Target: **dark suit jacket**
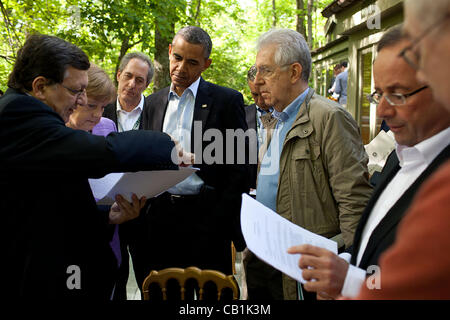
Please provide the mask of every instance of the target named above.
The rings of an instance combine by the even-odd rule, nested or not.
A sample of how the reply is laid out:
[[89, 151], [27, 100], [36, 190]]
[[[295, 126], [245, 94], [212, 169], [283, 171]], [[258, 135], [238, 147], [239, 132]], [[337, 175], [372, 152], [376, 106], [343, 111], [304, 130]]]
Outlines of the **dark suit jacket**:
[[[363, 269], [367, 269], [371, 265], [379, 265], [378, 261], [381, 254], [391, 246], [395, 240], [397, 227], [411, 203], [420, 187], [427, 178], [443, 163], [450, 157], [450, 146], [447, 146], [433, 161], [400, 198], [389, 211], [374, 230], [370, 238], [359, 265], [357, 266]], [[362, 235], [364, 227], [375, 204], [384, 189], [400, 169], [399, 162], [395, 150], [389, 156], [383, 169], [380, 179], [364, 212], [355, 233], [351, 263], [355, 266]]]
[[[86, 132], [67, 128], [61, 117], [48, 106], [33, 97], [9, 89], [0, 100], [0, 128], [0, 193], [0, 210], [4, 215], [2, 221], [2, 230], [4, 248], [2, 257], [6, 271], [2, 285], [9, 297], [42, 299], [86, 298], [110, 299], [113, 275], [116, 271], [117, 263], [108, 242], [111, 236], [107, 213], [99, 213], [87, 179], [98, 178], [110, 172], [117, 172], [160, 169], [176, 169], [170, 159], [173, 143], [167, 135], [155, 132], [142, 132], [113, 133], [106, 137], [92, 135]], [[77, 278], [81, 281], [81, 288], [70, 289], [71, 285], [77, 284]]]
[[[234, 90], [216, 85], [206, 81], [201, 78], [195, 102], [191, 135], [191, 151], [196, 152], [196, 161], [203, 159], [203, 154], [198, 154], [197, 150], [203, 152], [211, 142], [203, 141], [202, 137], [195, 136], [194, 124], [197, 120], [201, 122], [202, 134], [209, 129], [218, 129], [225, 138], [227, 129], [240, 129], [247, 130], [247, 125], [245, 121], [243, 98], [241, 94]], [[234, 241], [237, 250], [243, 250], [245, 245], [240, 228], [240, 216], [241, 194], [248, 191], [248, 171], [246, 165], [232, 164], [208, 164], [204, 162], [196, 165], [200, 170], [197, 174], [203, 180], [205, 184], [216, 189], [218, 196], [218, 201], [216, 207], [212, 209], [217, 218], [217, 223], [225, 223], [221, 226], [232, 226], [229, 239]], [[162, 131], [164, 119], [168, 103], [169, 86], [145, 98], [149, 106], [145, 111], [147, 119], [150, 120], [150, 130]], [[225, 149], [223, 163], [227, 162]], [[226, 145], [224, 138], [224, 150]]]
[[[245, 111], [246, 121], [249, 129], [253, 129], [257, 132], [258, 128], [257, 127], [257, 119], [256, 104], [252, 104], [250, 105], [245, 107]], [[257, 164], [251, 164], [249, 167], [250, 172], [249, 174], [250, 184], [250, 188], [256, 189], [257, 171]], [[252, 149], [255, 149], [257, 153], [258, 151], [258, 147], [254, 148]], [[252, 150], [251, 146], [249, 150]], [[257, 144], [257, 140], [256, 138], [256, 142]]]
[[[118, 126], [117, 115], [117, 103], [115, 100], [115, 102], [108, 104], [105, 108], [103, 114], [103, 116], [110, 119], [115, 122], [116, 126]], [[144, 103], [142, 116], [141, 121], [139, 126], [139, 130], [149, 130], [150, 128], [148, 116], [148, 113], [144, 111], [149, 108], [148, 107], [148, 103], [147, 99], [144, 99]]]
[[[202, 159], [202, 163], [194, 165], [200, 169], [197, 174], [205, 183], [199, 202], [183, 207], [177, 215], [169, 208], [165, 209], [163, 204], [159, 204], [162, 198], [152, 199], [147, 213], [139, 217], [140, 224], [133, 223], [135, 239], [130, 239], [130, 252], [132, 256], [137, 282], [141, 283], [150, 270], [176, 266], [182, 267], [186, 264], [197, 264], [200, 268], [217, 269], [227, 274], [231, 274], [231, 240], [239, 251], [245, 249], [245, 243], [241, 233], [240, 220], [241, 193], [248, 192], [248, 173], [246, 164], [223, 164], [217, 163], [207, 164], [203, 159], [203, 151], [211, 142], [202, 140], [204, 132], [209, 129], [219, 130], [223, 134], [225, 147], [226, 129], [246, 129], [242, 95], [237, 91], [212, 84], [201, 79], [195, 101], [191, 134], [191, 151], [196, 152], [196, 161]], [[149, 119], [150, 130], [162, 131], [168, 102], [169, 86], [145, 98], [148, 106], [144, 111], [146, 119]], [[180, 254], [173, 246], [181, 242], [184, 248]], [[195, 121], [200, 121], [201, 132], [195, 127]], [[147, 225], [146, 229], [141, 228], [143, 224]]]

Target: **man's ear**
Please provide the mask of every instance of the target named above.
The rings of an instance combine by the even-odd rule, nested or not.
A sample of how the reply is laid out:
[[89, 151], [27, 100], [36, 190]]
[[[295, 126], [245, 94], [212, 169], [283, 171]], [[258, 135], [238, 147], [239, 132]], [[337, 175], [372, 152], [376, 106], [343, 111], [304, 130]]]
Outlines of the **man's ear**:
[[121, 70], [118, 70], [116, 75], [117, 81], [118, 83], [119, 81], [121, 72], [119, 71]]
[[210, 58], [206, 59], [205, 63], [205, 67], [204, 67], [203, 71], [207, 69], [211, 64], [212, 63], [212, 59], [208, 59]]
[[291, 65], [291, 82], [294, 83], [301, 79], [301, 76], [303, 69], [302, 65], [298, 62], [296, 62]]
[[41, 76], [39, 76], [35, 78], [32, 83], [32, 89], [31, 94], [38, 99], [42, 101], [45, 101], [46, 98], [45, 93], [46, 88], [48, 81], [45, 77]]
[[168, 49], [169, 58], [170, 58], [172, 51], [172, 44], [169, 44], [169, 51]]

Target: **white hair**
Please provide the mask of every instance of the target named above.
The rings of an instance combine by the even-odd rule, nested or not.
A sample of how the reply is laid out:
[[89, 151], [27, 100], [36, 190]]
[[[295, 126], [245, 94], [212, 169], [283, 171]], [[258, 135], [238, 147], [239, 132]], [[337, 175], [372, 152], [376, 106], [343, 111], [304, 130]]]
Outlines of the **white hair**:
[[275, 29], [270, 30], [259, 37], [257, 44], [257, 49], [258, 51], [265, 46], [273, 44], [277, 44], [278, 46], [275, 52], [274, 60], [277, 65], [280, 66], [297, 62], [302, 66], [301, 78], [306, 82], [308, 81], [311, 69], [311, 56], [309, 48], [303, 36], [296, 31], [289, 29]]
[[426, 0], [405, 0], [404, 6], [413, 13], [417, 20], [421, 25], [421, 29], [423, 30], [435, 23], [444, 18], [445, 15], [450, 13], [450, 0], [432, 0], [434, 1]]

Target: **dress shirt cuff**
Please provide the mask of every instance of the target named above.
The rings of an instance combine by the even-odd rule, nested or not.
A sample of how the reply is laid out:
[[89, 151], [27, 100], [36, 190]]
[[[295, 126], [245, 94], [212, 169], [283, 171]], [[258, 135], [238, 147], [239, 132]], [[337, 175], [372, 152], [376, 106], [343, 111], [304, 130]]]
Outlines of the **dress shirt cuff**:
[[347, 252], [344, 252], [338, 255], [338, 256], [343, 259], [348, 263], [350, 264], [351, 256], [351, 254]]
[[364, 283], [366, 278], [366, 271], [350, 264], [347, 273], [341, 293], [345, 297], [354, 298], [359, 294], [361, 287]]

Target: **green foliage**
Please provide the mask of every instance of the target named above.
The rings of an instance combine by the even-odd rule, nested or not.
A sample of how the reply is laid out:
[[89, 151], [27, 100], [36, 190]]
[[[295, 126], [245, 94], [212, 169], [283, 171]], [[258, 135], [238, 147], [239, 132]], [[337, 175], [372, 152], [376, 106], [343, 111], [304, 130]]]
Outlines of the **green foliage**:
[[[12, 69], [16, 53], [28, 34], [35, 32], [55, 35], [77, 44], [85, 51], [93, 62], [99, 65], [114, 77], [120, 57], [131, 51], [143, 51], [153, 58], [155, 53], [155, 27], [164, 35], [171, 38], [173, 31], [187, 25], [196, 25], [205, 29], [213, 39], [212, 66], [202, 74], [206, 80], [235, 89], [243, 93], [246, 103], [252, 103], [246, 80], [247, 71], [255, 59], [255, 44], [259, 35], [272, 27], [273, 19], [272, 0], [172, 0], [168, 1], [148, 0], [70, 0], [63, 1], [48, 0], [0, 0], [1, 15], [0, 26], [0, 88], [5, 92], [8, 75]], [[295, 0], [276, 0], [277, 27], [291, 28], [295, 30], [297, 9]], [[323, 32], [324, 19], [320, 14], [321, 9], [317, 9], [313, 15], [315, 44], [324, 39]], [[316, 8], [323, 8], [331, 0], [315, 0]], [[147, 89], [146, 94], [151, 93], [151, 89]]]

